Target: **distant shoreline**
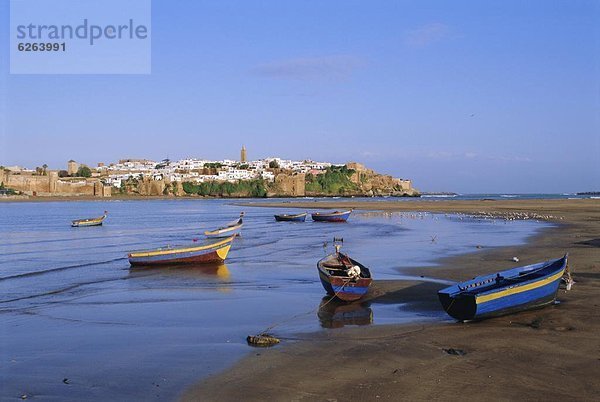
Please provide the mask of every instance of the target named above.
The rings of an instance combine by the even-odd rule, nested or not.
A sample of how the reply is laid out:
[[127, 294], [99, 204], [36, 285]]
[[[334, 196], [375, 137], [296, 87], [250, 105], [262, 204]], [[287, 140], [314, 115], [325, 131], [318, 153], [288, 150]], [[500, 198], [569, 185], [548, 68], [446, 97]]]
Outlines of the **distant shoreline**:
[[[20, 196], [0, 197], [0, 202], [63, 202], [94, 201], [98, 202], [107, 201], [126, 201], [149, 200], [236, 200], [240, 201], [247, 200], [271, 200], [276, 201], [280, 199], [296, 199], [300, 200], [308, 198], [323, 199], [351, 199], [355, 197], [351, 196], [336, 196], [332, 195], [306, 196], [297, 197], [291, 196], [263, 197], [265, 198], [247, 197], [195, 196], [180, 196], [166, 195], [162, 196], [138, 195], [114, 195], [110, 197], [80, 196]], [[389, 198], [396, 199], [418, 199], [418, 196], [389, 196]], [[374, 196], [368, 198], [378, 199], [384, 199], [384, 196]], [[360, 198], [367, 198], [366, 196], [356, 196]]]
[[[292, 207], [298, 203], [310, 203], [310, 208], [318, 208], [314, 203], [320, 200], [327, 200], [328, 204], [325, 208], [336, 208], [336, 205], [348, 205], [359, 202], [367, 209], [372, 209], [374, 203], [383, 202], [387, 205], [391, 205], [395, 202], [403, 202], [410, 201], [411, 206], [415, 203], [426, 202], [429, 207], [432, 203], [449, 202], [488, 202], [542, 200], [568, 200], [599, 199], [595, 197], [581, 197], [589, 193], [576, 193], [580, 196], [573, 198], [565, 198], [563, 194], [520, 194], [508, 197], [501, 193], [493, 194], [470, 194], [434, 196], [424, 193], [420, 196], [337, 196], [333, 195], [309, 196], [284, 196], [257, 198], [253, 197], [192, 196], [156, 195], [115, 195], [111, 197], [77, 196], [0, 196], [0, 203], [49, 202], [83, 202], [137, 201], [150, 200], [227, 200], [240, 204], [250, 203], [257, 200], [261, 200], [260, 205], [271, 205], [278, 204], [279, 207]], [[370, 201], [356, 201], [356, 199], [367, 199]], [[465, 198], [463, 197], [477, 196], [477, 198]], [[284, 202], [280, 200], [291, 200]]]

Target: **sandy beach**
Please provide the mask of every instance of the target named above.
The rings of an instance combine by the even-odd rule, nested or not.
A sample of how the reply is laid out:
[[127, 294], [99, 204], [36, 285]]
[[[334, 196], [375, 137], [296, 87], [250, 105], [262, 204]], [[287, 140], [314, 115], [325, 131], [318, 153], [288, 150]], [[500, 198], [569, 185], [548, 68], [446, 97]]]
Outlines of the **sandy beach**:
[[[324, 208], [348, 208], [385, 211], [417, 211], [502, 214], [520, 212], [551, 216], [549, 221], [557, 224], [532, 237], [526, 245], [475, 250], [471, 253], [441, 260], [438, 268], [427, 267], [427, 275], [453, 280], [463, 280], [481, 274], [558, 257], [569, 251], [569, 265], [576, 283], [571, 291], [559, 290], [559, 304], [545, 308], [478, 322], [458, 323], [449, 320], [434, 324], [390, 325], [340, 329], [306, 337], [297, 341], [287, 340], [275, 348], [259, 349], [227, 371], [200, 382], [182, 394], [182, 400], [329, 400], [484, 400], [595, 400], [600, 392], [600, 200], [557, 200], [358, 202], [343, 200], [336, 202], [275, 202], [245, 205], [309, 209]], [[391, 303], [437, 303], [437, 285], [395, 281], [377, 281], [370, 297], [384, 298]], [[414, 267], [411, 273], [424, 276], [425, 269]], [[518, 264], [510, 260], [515, 256], [521, 260]]]

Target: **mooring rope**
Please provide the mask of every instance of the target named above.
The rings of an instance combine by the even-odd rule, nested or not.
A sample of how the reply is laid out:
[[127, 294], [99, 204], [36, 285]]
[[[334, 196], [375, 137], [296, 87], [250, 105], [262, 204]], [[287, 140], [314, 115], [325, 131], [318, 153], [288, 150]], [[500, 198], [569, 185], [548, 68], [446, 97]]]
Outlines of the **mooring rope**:
[[352, 279], [353, 278], [349, 278], [344, 281], [340, 289], [328, 300], [324, 304], [320, 305], [315, 309], [311, 309], [310, 311], [292, 316], [291, 318], [281, 321], [270, 326], [265, 329], [262, 333], [266, 333], [276, 327], [282, 324], [286, 323], [304, 315], [313, 314], [317, 312], [328, 304], [337, 297], [337, 296]]
[[310, 311], [298, 314], [295, 315], [289, 318], [271, 325], [257, 335], [247, 337], [247, 342], [254, 345], [263, 346], [270, 346], [279, 343], [279, 339], [272, 336], [268, 334], [269, 331], [276, 327], [296, 319], [304, 315], [313, 314], [317, 312], [331, 302], [344, 288], [353, 278], [349, 278], [344, 281], [340, 289], [328, 300], [323, 304], [319, 305], [316, 309], [311, 309]]

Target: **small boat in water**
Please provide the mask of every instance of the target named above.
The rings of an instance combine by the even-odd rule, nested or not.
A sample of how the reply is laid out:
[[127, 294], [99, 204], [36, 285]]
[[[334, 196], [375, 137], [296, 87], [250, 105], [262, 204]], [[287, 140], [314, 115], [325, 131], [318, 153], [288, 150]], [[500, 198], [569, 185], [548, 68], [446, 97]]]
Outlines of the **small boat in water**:
[[307, 218], [307, 213], [305, 212], [306, 213], [294, 214], [278, 214], [274, 215], [276, 221], [300, 222], [305, 222], [306, 216]]
[[223, 238], [238, 235], [240, 235], [243, 224], [243, 219], [244, 213], [241, 211], [239, 219], [217, 229], [209, 231], [205, 231], [204, 234], [209, 238]]
[[104, 211], [104, 213], [101, 217], [84, 219], [74, 220], [72, 221], [71, 226], [74, 227], [79, 227], [98, 226], [102, 225], [102, 224], [108, 213], [107, 211]]
[[313, 221], [322, 222], [346, 222], [351, 214], [352, 210], [346, 211], [337, 211], [324, 213], [320, 212], [313, 213], [311, 214]]
[[132, 252], [128, 256], [129, 261], [132, 266], [146, 266], [188, 264], [199, 264], [220, 263], [225, 261], [235, 236], [234, 235], [229, 238], [197, 246], [192, 245], [173, 247], [169, 246], [150, 250]]
[[439, 300], [447, 314], [460, 321], [481, 319], [503, 315], [554, 303], [561, 280], [567, 268], [567, 254], [562, 258], [502, 271], [494, 274], [475, 277], [471, 280], [460, 283], [438, 291]]
[[320, 280], [327, 293], [343, 301], [351, 301], [358, 300], [367, 293], [372, 281], [370, 270], [360, 263], [344, 254], [339, 251], [344, 239], [334, 239], [335, 253], [329, 255], [318, 261], [317, 266]]

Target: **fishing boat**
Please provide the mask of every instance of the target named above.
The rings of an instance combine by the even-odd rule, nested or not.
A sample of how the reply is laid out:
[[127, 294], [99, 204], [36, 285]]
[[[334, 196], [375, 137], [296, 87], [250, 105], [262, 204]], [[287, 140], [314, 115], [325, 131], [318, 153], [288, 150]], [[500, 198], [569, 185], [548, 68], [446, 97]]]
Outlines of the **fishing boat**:
[[567, 255], [561, 258], [539, 263], [498, 272], [494, 274], [475, 277], [471, 280], [459, 283], [439, 291], [438, 296], [441, 303], [447, 314], [460, 321], [482, 319], [516, 312], [528, 309], [540, 307], [554, 302], [561, 280], [567, 269]]
[[185, 264], [206, 264], [221, 263], [226, 259], [235, 235], [229, 238], [201, 245], [192, 245], [173, 247], [169, 246], [150, 250], [131, 252], [128, 256], [129, 261], [132, 266], [158, 266]]
[[98, 226], [102, 225], [102, 224], [108, 213], [107, 211], [104, 211], [104, 213], [102, 216], [95, 218], [89, 218], [85, 219], [73, 220], [71, 224], [72, 227], [79, 227]]
[[337, 211], [324, 213], [318, 212], [311, 214], [313, 221], [322, 222], [346, 222], [351, 214], [352, 210], [346, 211]]
[[306, 216], [307, 218], [307, 213], [305, 212], [306, 213], [294, 214], [278, 214], [274, 215], [276, 221], [300, 222], [305, 222]]
[[209, 238], [223, 238], [238, 235], [240, 235], [243, 224], [243, 218], [244, 214], [242, 211], [238, 220], [229, 223], [225, 225], [214, 230], [206, 231], [203, 233]]
[[328, 294], [334, 296], [343, 301], [352, 301], [360, 299], [367, 293], [372, 281], [370, 270], [362, 264], [340, 252], [341, 243], [343, 243], [343, 239], [334, 238], [334, 242], [335, 252], [318, 261], [317, 266], [320, 280], [324, 288]]

